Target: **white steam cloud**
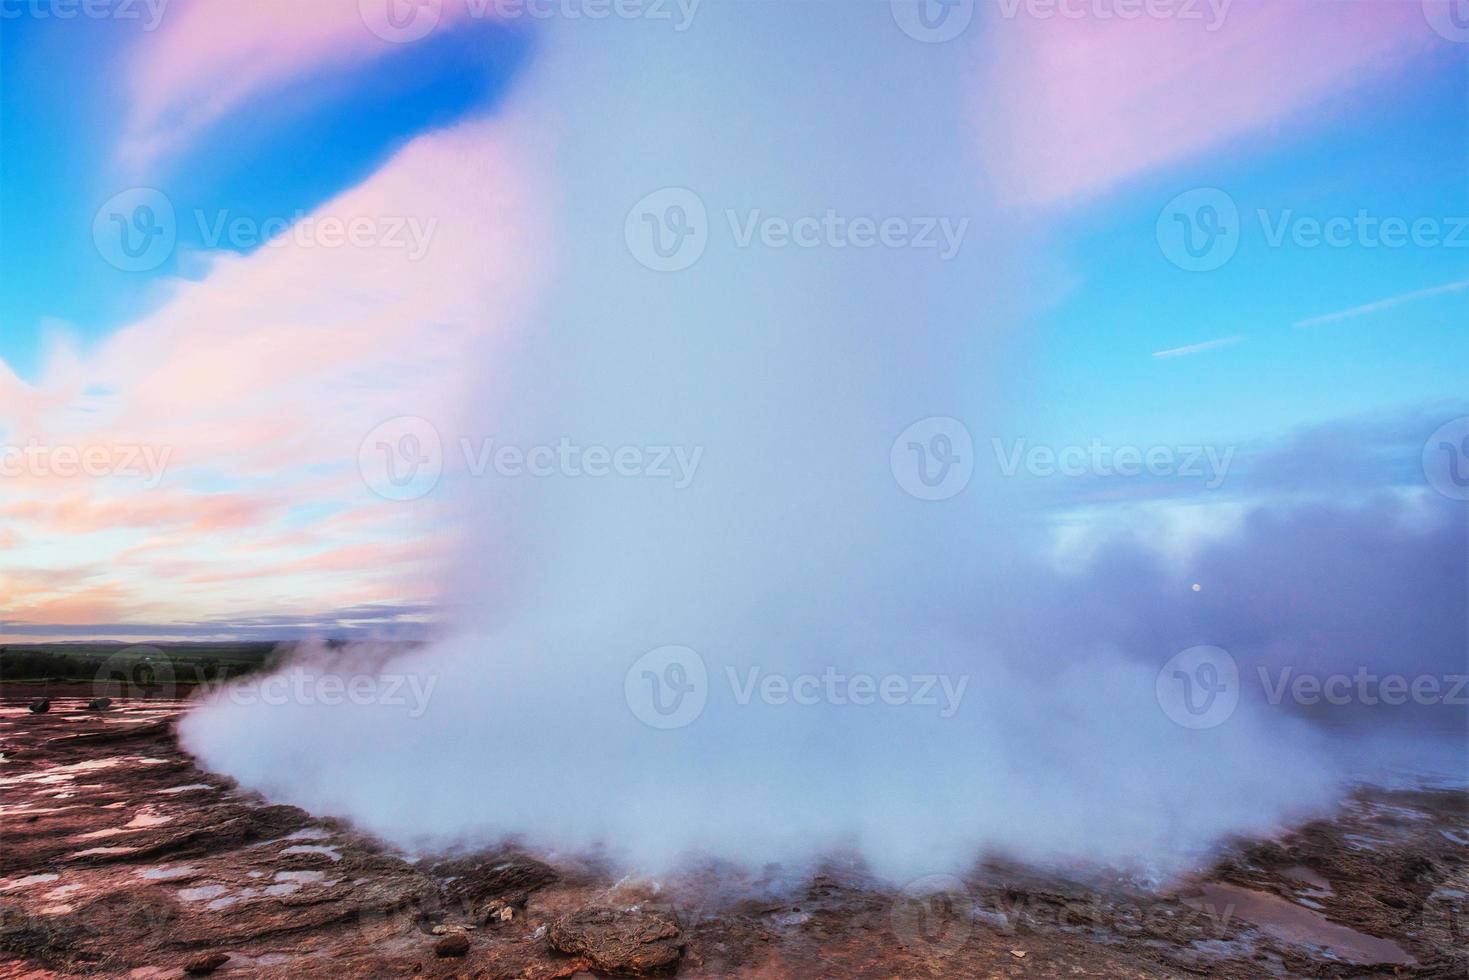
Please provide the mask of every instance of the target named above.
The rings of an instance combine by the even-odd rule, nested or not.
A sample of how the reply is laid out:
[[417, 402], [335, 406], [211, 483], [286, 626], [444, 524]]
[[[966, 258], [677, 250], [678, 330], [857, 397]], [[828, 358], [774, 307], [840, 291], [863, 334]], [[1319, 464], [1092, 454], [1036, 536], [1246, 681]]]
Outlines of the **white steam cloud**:
[[[832, 851], [858, 851], [876, 872], [895, 879], [962, 870], [983, 852], [1047, 861], [1101, 862], [1165, 875], [1196, 861], [1227, 834], [1265, 831], [1325, 803], [1335, 789], [1306, 725], [1243, 703], [1227, 726], [1191, 731], [1160, 710], [1149, 652], [1050, 643], [1043, 623], [1026, 636], [989, 628], [984, 611], [1025, 603], [1016, 569], [1038, 550], [985, 472], [949, 500], [923, 500], [889, 458], [897, 435], [926, 417], [961, 417], [978, 436], [994, 408], [1000, 339], [1025, 306], [1026, 228], [986, 191], [965, 106], [977, 49], [916, 41], [896, 26], [886, 4], [708, 4], [685, 33], [648, 21], [553, 24], [510, 114], [539, 133], [557, 258], [538, 315], [484, 356], [481, 402], [439, 425], [447, 445], [493, 437], [497, 446], [676, 447], [703, 453], [689, 485], [643, 476], [449, 476], [444, 486], [465, 542], [445, 586], [460, 622], [449, 638], [371, 669], [436, 680], [425, 705], [306, 696], [268, 705], [220, 695], [185, 719], [184, 742], [205, 763], [278, 800], [350, 819], [408, 848], [491, 844], [510, 836], [555, 853], [598, 849], [629, 868], [656, 873], [700, 857], [799, 866]], [[677, 272], [648, 269], [628, 242], [645, 218], [632, 207], [662, 187], [691, 191], [707, 213], [704, 253]], [[894, 222], [889, 245], [832, 247], [857, 218]], [[784, 244], [765, 219], [818, 218], [821, 247]], [[666, 194], [647, 206], [673, 243], [676, 220]], [[911, 241], [931, 221], [937, 249]]]

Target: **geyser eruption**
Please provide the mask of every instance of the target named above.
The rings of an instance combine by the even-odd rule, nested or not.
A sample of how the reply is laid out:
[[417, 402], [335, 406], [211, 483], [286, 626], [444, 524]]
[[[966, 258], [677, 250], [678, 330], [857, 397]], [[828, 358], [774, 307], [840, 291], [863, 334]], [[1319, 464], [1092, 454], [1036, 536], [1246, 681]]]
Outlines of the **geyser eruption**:
[[[395, 506], [443, 509], [464, 543], [443, 581], [453, 628], [432, 646], [373, 665], [374, 672], [433, 680], [427, 699], [255, 702], [223, 692], [186, 719], [183, 738], [204, 763], [275, 799], [351, 820], [407, 848], [487, 844], [512, 836], [546, 852], [602, 851], [628, 868], [656, 873], [702, 857], [797, 866], [828, 853], [858, 851], [877, 873], [897, 879], [960, 870], [991, 851], [1034, 860], [1102, 862], [1158, 874], [1178, 870], [1228, 834], [1265, 830], [1326, 800], [1334, 788], [1305, 725], [1242, 703], [1228, 725], [1198, 731], [1176, 724], [1156, 701], [1156, 666], [1175, 650], [1121, 650], [1073, 639], [1086, 625], [1004, 617], [1042, 587], [1042, 533], [1019, 515], [991, 467], [950, 476], [967, 436], [982, 453], [998, 402], [1006, 328], [1032, 299], [1016, 286], [1031, 248], [1025, 224], [987, 191], [978, 150], [987, 138], [966, 108], [982, 51], [964, 42], [921, 44], [899, 30], [886, 4], [707, 4], [687, 31], [643, 20], [546, 24], [535, 63], [501, 117], [464, 126], [455, 145], [514, 145], [545, 178], [544, 224], [523, 234], [552, 244], [540, 304], [529, 321], [501, 324], [473, 371], [482, 394], [457, 417], [429, 419], [441, 434], [447, 475], [433, 498]], [[288, 671], [360, 671], [345, 654]]]

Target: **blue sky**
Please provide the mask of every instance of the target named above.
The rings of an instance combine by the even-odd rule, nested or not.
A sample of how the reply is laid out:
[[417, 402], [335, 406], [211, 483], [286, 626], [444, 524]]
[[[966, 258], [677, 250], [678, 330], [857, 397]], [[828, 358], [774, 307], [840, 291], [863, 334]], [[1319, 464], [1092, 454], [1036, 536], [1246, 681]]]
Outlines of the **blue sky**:
[[[267, 100], [225, 115], [198, 145], [137, 172], [117, 157], [128, 102], [126, 88], [109, 80], [126, 74], [127, 59], [144, 55], [151, 37], [136, 25], [107, 20], [52, 20], [23, 17], [0, 22], [1, 171], [0, 257], [7, 271], [6, 291], [0, 302], [0, 356], [25, 377], [39, 369], [48, 324], [53, 321], [82, 342], [96, 340], [164, 302], [168, 280], [195, 270], [179, 257], [208, 247], [192, 210], [263, 220], [309, 212], [330, 197], [365, 178], [395, 150], [414, 135], [478, 113], [493, 113], [529, 54], [531, 35], [491, 24], [438, 37], [352, 70], [317, 73]], [[91, 227], [97, 208], [121, 187], [165, 186], [179, 211], [179, 247], [171, 259], [148, 273], [124, 272], [108, 264], [93, 245]], [[53, 65], [75, 62], [91, 65], [88, 71], [53, 71]], [[227, 240], [218, 247], [252, 250]]]
[[[1326, 218], [1365, 211], [1377, 217], [1450, 219], [1467, 215], [1466, 62], [1463, 46], [1443, 45], [1388, 82], [1384, 97], [1323, 110], [1321, 122], [1260, 133], [1136, 179], [1045, 228], [1045, 245], [1076, 277], [1059, 285], [1055, 304], [1026, 321], [1016, 351], [1036, 362], [1024, 385], [1033, 395], [1024, 421], [1028, 431], [1064, 441], [1075, 430], [1136, 442], [1176, 439], [1185, 423], [1192, 437], [1256, 435], [1463, 393], [1466, 294], [1450, 293], [1314, 330], [1292, 330], [1298, 320], [1469, 278], [1469, 231], [1461, 232], [1460, 247], [1269, 247], [1256, 209]], [[130, 23], [19, 19], [0, 28], [4, 86], [0, 247], [8, 282], [0, 306], [0, 355], [20, 376], [34, 378], [48, 331], [59, 325], [85, 345], [163, 302], [162, 282], [191, 270], [176, 257], [150, 273], [120, 272], [103, 261], [91, 242], [91, 219], [99, 203], [128, 178], [116, 154], [127, 90], [107, 80], [123, 73], [123, 61], [150, 37]], [[262, 218], [306, 211], [365, 176], [410, 136], [473, 113], [493, 112], [533, 48], [527, 32], [478, 23], [346, 72], [325, 73], [224, 117], [197, 147], [136, 177], [139, 184], [166, 184], [178, 207]], [[1246, 225], [1239, 253], [1220, 270], [1194, 274], [1172, 266], [1153, 237], [1158, 210], [1177, 191], [1206, 186], [1225, 188], [1238, 203]], [[1196, 355], [1158, 361], [1152, 352], [1237, 336], [1243, 341]], [[183, 216], [180, 254], [203, 246], [195, 221]], [[50, 65], [85, 62], [92, 71], [56, 72]]]
[[[78, 432], [78, 419], [108, 418], [110, 443], [155, 442], [179, 451], [161, 495], [12, 484], [0, 500], [0, 583], [38, 583], [20, 618], [35, 622], [250, 620], [397, 603], [417, 616], [434, 598], [435, 548], [454, 536], [401, 510], [380, 513], [354, 472], [359, 434], [420, 398], [450, 398], [472, 345], [445, 341], [522, 315], [540, 281], [541, 203], [568, 189], [541, 187], [561, 121], [555, 106], [516, 100], [542, 53], [541, 26], [480, 16], [466, 0], [429, 0], [440, 16], [425, 37], [385, 38], [355, 0], [328, 0], [307, 9], [267, 0], [234, 15], [191, 0], [173, 0], [154, 30], [111, 18], [0, 17], [0, 438]], [[1248, 482], [1297, 439], [1347, 423], [1370, 429], [1377, 474], [1346, 489], [1353, 500], [1412, 484], [1423, 441], [1436, 426], [1465, 413], [1469, 338], [1469, 45], [1435, 34], [1413, 4], [1241, 4], [1216, 35], [1188, 25], [976, 20], [968, 35], [942, 47], [903, 34], [883, 3], [862, 5], [861, 58], [906, 85], [929, 67], [956, 109], [938, 137], [895, 108], [848, 101], [827, 125], [859, 128], [870, 149], [883, 132], [931, 134], [933, 156], [972, 167], [973, 193], [993, 196], [1005, 227], [974, 227], [984, 248], [1012, 255], [1015, 305], [974, 389], [998, 386], [981, 434], [1056, 446], [1230, 444], [1257, 461], [1230, 490], [1269, 496]], [[475, 232], [449, 231], [431, 261], [404, 267], [383, 256], [257, 255], [257, 242], [207, 241], [196, 218], [307, 220], [334, 200], [350, 214], [408, 200], [410, 213], [477, 222]], [[177, 212], [178, 246], [145, 272], [116, 269], [92, 239], [100, 206], [127, 188], [163, 188]], [[1231, 256], [1203, 272], [1183, 268], [1163, 233], [1179, 195], [1222, 193], [1238, 217]], [[737, 113], [768, 99], [771, 135], [725, 108], [711, 134], [758, 162], [781, 137], [813, 130], [809, 120], [782, 118], [777, 78], [834, 84], [817, 54], [803, 74], [731, 81]], [[612, 79], [613, 64], [587, 65], [585, 87], [612, 86], [632, 109], [685, 97], [674, 69], [691, 48], [666, 48], [668, 58]], [[1451, 243], [1384, 247], [1352, 230], [1344, 247], [1294, 242], [1303, 221], [1355, 218], [1419, 225]], [[739, 174], [753, 204], [808, 192], [793, 175]], [[681, 150], [646, 158], [643, 133], [609, 169], [654, 178]], [[1095, 489], [1083, 480], [1036, 492], [1040, 506], [1066, 512]], [[899, 181], [920, 147], [878, 161], [855, 152], [832, 171], [889, 168]], [[775, 51], [782, 24], [771, 21], [744, 39]], [[612, 262], [595, 270], [613, 290], [628, 274]], [[991, 330], [994, 310], [975, 308], [974, 332]], [[260, 562], [233, 582], [217, 567]], [[413, 197], [441, 195], [434, 210]]]

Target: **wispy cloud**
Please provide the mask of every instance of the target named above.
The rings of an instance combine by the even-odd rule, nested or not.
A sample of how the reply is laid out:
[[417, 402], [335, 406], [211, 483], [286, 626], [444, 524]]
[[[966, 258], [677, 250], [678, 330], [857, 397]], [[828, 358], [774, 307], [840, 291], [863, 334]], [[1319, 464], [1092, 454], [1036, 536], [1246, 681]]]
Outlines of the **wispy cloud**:
[[1024, 92], [1025, 98], [992, 99], [976, 108], [979, 117], [995, 125], [998, 136], [984, 143], [989, 167], [1006, 191], [1024, 204], [1065, 205], [1092, 197], [1129, 178], [1222, 145], [1227, 146], [1291, 117], [1311, 124], [1304, 111], [1370, 85], [1373, 80], [1434, 47], [1439, 40], [1427, 26], [1417, 3], [1249, 3], [1225, 4], [1216, 18], [1200, 3], [1196, 18], [1014, 17], [995, 24], [993, 46], [981, 70], [988, 81], [974, 92]]
[[[164, 305], [86, 350], [59, 350], [44, 364], [38, 383], [26, 384], [0, 361], [0, 435], [11, 449], [0, 472], [0, 595], [10, 633], [20, 625], [234, 622], [269, 613], [312, 618], [322, 609], [415, 601], [432, 594], [432, 555], [447, 548], [433, 497], [418, 506], [387, 501], [371, 493], [357, 469], [361, 441], [379, 422], [402, 415], [454, 420], [463, 365], [524, 319], [545, 262], [543, 194], [523, 124], [503, 118], [426, 134], [409, 143], [363, 183], [324, 203], [315, 216], [399, 215], [438, 220], [431, 250], [415, 262], [404, 251], [343, 240], [340, 247], [314, 247], [290, 240], [247, 256], [215, 254], [201, 280], [175, 283]], [[151, 487], [122, 471], [63, 475], [51, 458], [122, 447], [166, 449], [168, 464]], [[93, 569], [91, 576], [43, 574], [62, 567]], [[37, 463], [22, 454], [30, 445], [47, 451]]]
[[1157, 351], [1153, 352], [1152, 357], [1162, 359], [1181, 357], [1236, 344], [1245, 340], [1245, 336], [1241, 334], [1215, 339], [1195, 344]]
[[1434, 287], [1413, 291], [1344, 310], [1308, 318], [1296, 322], [1292, 325], [1297, 328], [1307, 328], [1368, 315], [1426, 298], [1456, 292], [1469, 288], [1469, 278]]

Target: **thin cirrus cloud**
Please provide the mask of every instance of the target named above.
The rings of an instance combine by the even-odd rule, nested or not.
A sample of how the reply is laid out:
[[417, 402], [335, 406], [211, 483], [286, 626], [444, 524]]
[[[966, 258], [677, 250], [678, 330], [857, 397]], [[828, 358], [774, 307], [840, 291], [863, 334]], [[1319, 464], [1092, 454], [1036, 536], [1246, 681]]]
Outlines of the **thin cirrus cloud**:
[[1234, 335], [1229, 337], [1219, 338], [1194, 344], [1153, 352], [1152, 357], [1159, 359], [1167, 359], [1191, 355], [1240, 343], [1245, 340], [1244, 335]]
[[[157, 312], [119, 329], [86, 353], [60, 347], [33, 386], [0, 363], [0, 430], [12, 446], [146, 448], [168, 462], [156, 484], [146, 486], [134, 475], [55, 476], [29, 471], [0, 481], [0, 525], [7, 543], [0, 569], [10, 578], [39, 584], [6, 595], [6, 618], [13, 624], [166, 623], [247, 616], [268, 608], [307, 621], [335, 608], [424, 601], [432, 595], [433, 553], [449, 546], [435, 523], [434, 498], [400, 504], [371, 494], [357, 469], [361, 441], [378, 423], [407, 414], [451, 425], [462, 401], [462, 364], [526, 317], [546, 255], [536, 148], [514, 118], [472, 123], [416, 137], [371, 177], [320, 207], [316, 219], [414, 215], [434, 231], [422, 258], [383, 244], [312, 244], [287, 235], [249, 255], [215, 254], [202, 280], [173, 283], [170, 299]], [[44, 573], [63, 566], [95, 569], [91, 577], [58, 579]]]
[[1461, 291], [1469, 287], [1469, 279], [1466, 279], [1423, 289], [1411, 291], [1394, 296], [1342, 310], [1303, 319], [1295, 322], [1293, 326], [1297, 328], [1310, 328], [1369, 315], [1406, 304], [1429, 298]]
[[979, 91], [988, 93], [981, 113], [1002, 137], [982, 149], [987, 168], [1012, 200], [1033, 206], [1066, 206], [1090, 199], [1131, 178], [1229, 143], [1290, 119], [1356, 87], [1365, 88], [1442, 41], [1428, 26], [1418, 3], [1240, 2], [1223, 5], [1219, 21], [1200, 4], [1200, 19], [1160, 18], [1036, 17], [1021, 13], [995, 25]]

